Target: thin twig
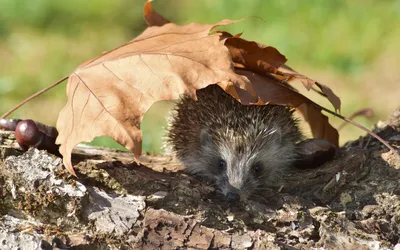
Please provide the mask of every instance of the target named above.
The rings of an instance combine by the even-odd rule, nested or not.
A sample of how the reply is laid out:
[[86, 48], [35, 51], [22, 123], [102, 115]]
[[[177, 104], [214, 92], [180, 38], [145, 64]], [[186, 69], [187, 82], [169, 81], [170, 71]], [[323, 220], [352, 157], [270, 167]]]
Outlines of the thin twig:
[[50, 89], [54, 87], [67, 79], [68, 79], [69, 75], [67, 76], [66, 76], [49, 86], [32, 95], [24, 100], [7, 112], [3, 114], [0, 118], [5, 118], [15, 111], [16, 110], [31, 100], [40, 95], [44, 93]]
[[369, 134], [378, 140], [382, 143], [389, 149], [394, 153], [397, 151], [382, 138], [368, 129], [361, 125], [351, 120], [330, 110], [318, 105], [318, 107], [327, 112], [357, 127]]
[[[373, 110], [369, 108], [366, 108], [358, 110], [349, 116], [348, 117], [349, 120], [355, 120], [353, 119], [359, 116], [362, 116], [369, 117], [373, 115]], [[344, 122], [341, 123], [337, 128], [338, 131], [342, 129], [348, 123], [344, 121]]]

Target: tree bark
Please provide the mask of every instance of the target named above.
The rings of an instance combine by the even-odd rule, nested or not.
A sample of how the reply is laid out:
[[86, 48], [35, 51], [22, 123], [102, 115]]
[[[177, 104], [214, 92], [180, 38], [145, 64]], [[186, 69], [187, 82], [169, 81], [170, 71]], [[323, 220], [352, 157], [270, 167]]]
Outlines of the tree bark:
[[[265, 193], [265, 198], [238, 204], [229, 204], [220, 197], [212, 184], [184, 174], [181, 166], [168, 156], [142, 156], [137, 162], [130, 152], [85, 146], [78, 146], [74, 151], [73, 160], [78, 178], [72, 176], [63, 168], [61, 159], [44, 151], [31, 148], [24, 153], [15, 141], [14, 133], [0, 131], [0, 249], [107, 249], [337, 249], [400, 249], [400, 168], [399, 151], [391, 152], [369, 135], [347, 144], [339, 150], [333, 160], [316, 169], [302, 170], [293, 169], [285, 178], [287, 184], [278, 190], [271, 190]], [[375, 131], [396, 148], [400, 147], [400, 109], [388, 121], [379, 123]]]

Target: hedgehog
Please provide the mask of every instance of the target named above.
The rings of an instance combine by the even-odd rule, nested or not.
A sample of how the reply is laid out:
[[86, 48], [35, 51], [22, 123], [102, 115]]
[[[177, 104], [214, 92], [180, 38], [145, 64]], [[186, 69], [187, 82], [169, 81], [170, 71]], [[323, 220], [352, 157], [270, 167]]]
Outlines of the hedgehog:
[[243, 105], [224, 91], [217, 85], [211, 85], [197, 91], [197, 101], [186, 95], [182, 96], [175, 106], [171, 115], [167, 132], [167, 141], [178, 159], [184, 166], [186, 171], [190, 174], [199, 176], [214, 182], [227, 201], [247, 200], [256, 195], [261, 194], [268, 188], [277, 188], [283, 184], [282, 176], [286, 169], [292, 165], [299, 157], [297, 148], [298, 142], [302, 140], [303, 136], [293, 115], [294, 110], [284, 106], [268, 104], [264, 105]]

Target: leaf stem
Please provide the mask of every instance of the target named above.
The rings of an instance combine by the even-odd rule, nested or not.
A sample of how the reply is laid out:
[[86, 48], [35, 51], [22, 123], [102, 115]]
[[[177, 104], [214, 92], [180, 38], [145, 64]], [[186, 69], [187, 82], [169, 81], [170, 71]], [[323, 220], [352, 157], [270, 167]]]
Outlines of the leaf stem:
[[378, 140], [394, 153], [397, 151], [386, 141], [375, 133], [371, 131], [365, 127], [360, 124], [349, 119], [345, 117], [330, 110], [318, 105], [318, 107], [332, 115], [333, 115], [355, 126], [359, 128], [365, 132], [372, 136]]
[[68, 79], [69, 76], [70, 75], [66, 76], [49, 86], [37, 92], [24, 100], [15, 106], [10, 110], [3, 114], [0, 118], [5, 118], [11, 114], [16, 110], [31, 100], [44, 93], [50, 89], [54, 87], [67, 79]]

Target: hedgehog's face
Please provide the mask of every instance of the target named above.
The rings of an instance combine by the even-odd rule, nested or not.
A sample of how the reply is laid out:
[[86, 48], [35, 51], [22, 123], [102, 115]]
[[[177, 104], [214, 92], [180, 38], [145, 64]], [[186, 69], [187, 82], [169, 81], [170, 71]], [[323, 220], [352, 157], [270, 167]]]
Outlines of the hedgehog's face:
[[250, 196], [258, 191], [262, 191], [265, 185], [265, 178], [268, 172], [264, 163], [250, 158], [244, 157], [240, 155], [233, 155], [234, 151], [228, 152], [226, 151], [221, 153], [221, 156], [216, 166], [218, 173], [215, 177], [216, 184], [228, 202], [248, 199]]
[[280, 182], [280, 176], [279, 172], [284, 166], [283, 162], [277, 161], [273, 158], [279, 158], [274, 151], [266, 147], [262, 147], [256, 150], [251, 150], [251, 148], [244, 148], [251, 145], [238, 145], [232, 144], [230, 145], [225, 145], [219, 148], [220, 158], [216, 166], [219, 172], [216, 176], [216, 183], [222, 193], [228, 201], [246, 200], [251, 196], [258, 195], [262, 195], [268, 187], [278, 186]]
[[198, 174], [213, 180], [226, 199], [230, 201], [246, 200], [253, 196], [261, 196], [270, 187], [277, 187], [281, 184], [279, 172], [292, 162], [294, 151], [294, 144], [289, 144], [285, 143], [276, 135], [268, 134], [268, 137], [263, 136], [251, 138], [236, 137], [231, 135], [220, 138], [218, 140], [207, 134], [203, 134], [201, 141], [202, 146], [201, 153], [198, 164], [202, 164], [202, 167], [196, 167], [196, 169], [203, 169]]

